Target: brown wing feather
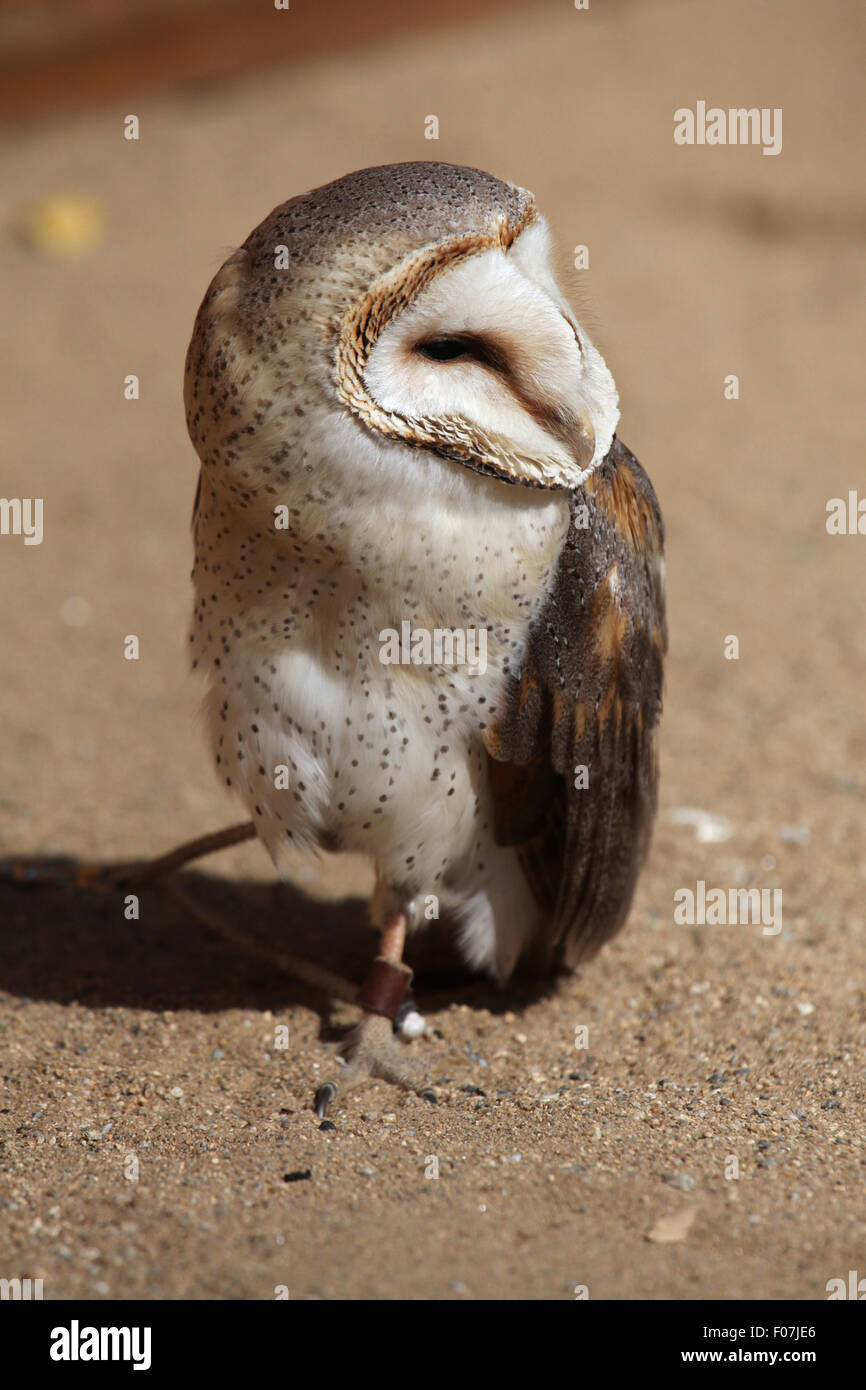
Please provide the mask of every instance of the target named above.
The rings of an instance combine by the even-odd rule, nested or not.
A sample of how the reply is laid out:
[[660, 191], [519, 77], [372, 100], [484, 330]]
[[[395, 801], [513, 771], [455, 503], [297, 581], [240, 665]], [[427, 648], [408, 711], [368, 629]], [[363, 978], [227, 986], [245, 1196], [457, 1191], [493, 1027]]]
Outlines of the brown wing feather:
[[[547, 930], [533, 948], [533, 963], [544, 971], [578, 964], [618, 931], [625, 919], [650, 839], [657, 794], [657, 728], [662, 702], [663, 659], [667, 644], [663, 567], [663, 520], [649, 479], [633, 455], [616, 438], [604, 462], [571, 497], [571, 520], [551, 592], [532, 626], [520, 678], [512, 682], [504, 715], [490, 728], [486, 740], [497, 840], [516, 847], [533, 891], [547, 913]], [[587, 768], [588, 786], [575, 786], [581, 766]]]
[[198, 477], [191, 518], [191, 528], [194, 532], [201, 495], [203, 476], [204, 476], [203, 469], [200, 469]]

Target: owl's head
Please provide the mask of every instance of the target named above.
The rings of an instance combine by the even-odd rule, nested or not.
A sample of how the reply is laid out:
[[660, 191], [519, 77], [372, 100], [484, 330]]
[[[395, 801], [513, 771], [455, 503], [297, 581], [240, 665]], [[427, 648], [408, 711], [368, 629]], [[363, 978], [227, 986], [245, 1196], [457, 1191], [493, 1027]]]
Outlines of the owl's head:
[[348, 427], [378, 442], [410, 447], [508, 483], [546, 489], [574, 489], [610, 449], [619, 414], [614, 380], [555, 282], [548, 229], [530, 193], [477, 170], [427, 161], [359, 170], [276, 208], [216, 276], [201, 307], [187, 361], [187, 417], [191, 436], [204, 462], [241, 476], [230, 489], [243, 497], [245, 471], [236, 467], [251, 434], [277, 464], [286, 464], [286, 427], [320, 407], [313, 431], [327, 419], [345, 451]]

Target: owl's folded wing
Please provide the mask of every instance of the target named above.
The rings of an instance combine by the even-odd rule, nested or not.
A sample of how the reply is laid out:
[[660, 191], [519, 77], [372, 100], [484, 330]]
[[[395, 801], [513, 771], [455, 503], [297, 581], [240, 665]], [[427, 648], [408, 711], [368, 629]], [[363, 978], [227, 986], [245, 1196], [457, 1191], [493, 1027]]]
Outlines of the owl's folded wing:
[[662, 517], [648, 476], [628, 449], [615, 438], [606, 459], [572, 496], [570, 524], [550, 593], [532, 625], [520, 677], [512, 681], [505, 708], [485, 736], [498, 842], [515, 846], [535, 895], [547, 913], [543, 939], [533, 944], [531, 962], [543, 970], [572, 966], [591, 955], [623, 925], [649, 843], [657, 796], [657, 729], [661, 708], [666, 631]]

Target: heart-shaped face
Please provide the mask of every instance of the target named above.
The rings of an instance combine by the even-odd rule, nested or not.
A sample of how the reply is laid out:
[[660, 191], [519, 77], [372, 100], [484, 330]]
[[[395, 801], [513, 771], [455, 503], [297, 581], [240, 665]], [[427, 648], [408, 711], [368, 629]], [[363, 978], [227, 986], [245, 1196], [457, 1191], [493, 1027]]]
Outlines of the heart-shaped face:
[[494, 230], [460, 238], [412, 254], [369, 287], [341, 322], [336, 358], [337, 387], [346, 405], [372, 429], [512, 483], [544, 488], [575, 488], [609, 450], [618, 417], [616, 387], [603, 361], [581, 329], [552, 276], [547, 226], [530, 205], [526, 221], [517, 231], [502, 217]]

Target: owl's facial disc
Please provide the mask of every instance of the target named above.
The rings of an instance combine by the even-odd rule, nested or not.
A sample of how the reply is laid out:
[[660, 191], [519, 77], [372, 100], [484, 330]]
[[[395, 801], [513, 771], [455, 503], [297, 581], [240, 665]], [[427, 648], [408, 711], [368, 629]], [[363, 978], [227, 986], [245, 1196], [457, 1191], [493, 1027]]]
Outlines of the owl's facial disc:
[[582, 468], [588, 467], [594, 455], [595, 437], [591, 421], [584, 419], [574, 410], [557, 401], [551, 393], [524, 379], [521, 369], [525, 364], [520, 347], [510, 347], [493, 336], [463, 333], [424, 341], [415, 345], [414, 351], [426, 360], [442, 363], [461, 362], [479, 365], [498, 375], [501, 384], [523, 407], [535, 422], [571, 451], [577, 464]]
[[499, 248], [478, 252], [436, 276], [403, 311], [387, 322], [370, 349], [363, 375], [364, 388], [380, 414], [377, 428], [513, 482], [542, 487], [573, 488], [603, 458], [610, 446], [618, 417], [616, 390], [605, 364], [577, 324], [553, 277], [548, 263], [546, 228], [537, 222], [522, 233], [508, 251]]

